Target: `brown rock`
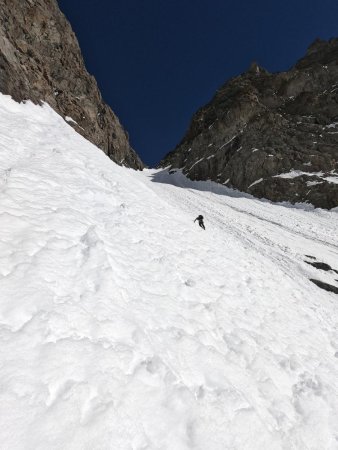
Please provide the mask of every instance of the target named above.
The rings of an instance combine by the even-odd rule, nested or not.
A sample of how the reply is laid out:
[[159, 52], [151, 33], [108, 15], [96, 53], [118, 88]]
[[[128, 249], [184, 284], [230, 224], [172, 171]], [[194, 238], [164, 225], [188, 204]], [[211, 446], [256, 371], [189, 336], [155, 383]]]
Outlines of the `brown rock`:
[[[338, 38], [327, 41], [316, 41], [310, 48], [306, 56], [298, 62], [294, 68], [287, 72], [271, 74], [253, 63], [247, 72], [231, 80], [219, 89], [211, 102], [199, 110], [194, 116], [187, 132], [180, 144], [160, 162], [161, 167], [181, 168], [190, 179], [197, 180], [209, 179], [257, 196], [267, 198], [274, 201], [309, 202], [317, 207], [330, 208], [338, 206], [338, 184], [333, 183], [331, 177], [338, 175]], [[281, 178], [277, 175], [298, 170], [300, 175], [292, 178]]]
[[29, 99], [36, 103], [43, 101], [47, 103], [64, 117], [70, 116], [77, 124], [71, 123], [77, 131], [100, 148], [116, 162], [137, 169], [143, 169], [143, 163], [128, 143], [128, 137], [115, 114], [103, 101], [95, 80], [86, 70], [78, 43], [69, 23], [58, 7], [56, 0], [2, 0], [0, 10], [0, 92], [10, 95], [18, 102]]

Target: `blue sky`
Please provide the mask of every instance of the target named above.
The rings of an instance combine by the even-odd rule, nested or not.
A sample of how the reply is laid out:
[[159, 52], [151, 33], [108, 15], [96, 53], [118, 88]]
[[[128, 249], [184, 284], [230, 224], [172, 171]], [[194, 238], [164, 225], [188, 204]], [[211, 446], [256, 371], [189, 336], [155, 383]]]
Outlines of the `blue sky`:
[[282, 1], [218, 0], [166, 0], [99, 0], [58, 0], [60, 7], [70, 21], [79, 40], [87, 68], [96, 78], [104, 99], [119, 117], [129, 134], [131, 143], [146, 164], [153, 166], [179, 143], [187, 128], [193, 113], [211, 99], [217, 89], [228, 79], [245, 71], [254, 60], [271, 72], [286, 70], [302, 56], [312, 41], [317, 37], [324, 39], [338, 36], [338, 2], [334, 0], [286, 0]]

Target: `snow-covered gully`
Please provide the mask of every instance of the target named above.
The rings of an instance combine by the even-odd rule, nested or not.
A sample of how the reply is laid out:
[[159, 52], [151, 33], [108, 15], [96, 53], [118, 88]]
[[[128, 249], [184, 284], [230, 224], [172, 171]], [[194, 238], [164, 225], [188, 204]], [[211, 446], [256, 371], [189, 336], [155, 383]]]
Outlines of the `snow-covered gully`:
[[[315, 210], [306, 205], [275, 205], [211, 183], [191, 182], [178, 173], [150, 170], [138, 172], [119, 167], [77, 133], [50, 108], [18, 103], [0, 94], [0, 416], [0, 449], [10, 450], [226, 450], [300, 450], [332, 450], [338, 448], [338, 296], [317, 287], [310, 278], [337, 286], [338, 273], [319, 270], [305, 262], [320, 261], [338, 270], [337, 211]], [[205, 231], [192, 222], [199, 213], [205, 217]]]

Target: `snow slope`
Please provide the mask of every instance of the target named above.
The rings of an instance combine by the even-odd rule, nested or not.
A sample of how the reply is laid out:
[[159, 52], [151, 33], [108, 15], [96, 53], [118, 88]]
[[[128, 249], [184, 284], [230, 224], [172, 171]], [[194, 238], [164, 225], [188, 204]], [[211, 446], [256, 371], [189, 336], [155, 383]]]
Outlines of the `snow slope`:
[[[308, 279], [315, 278], [336, 285], [337, 273], [320, 271], [305, 263], [308, 254], [338, 269], [337, 211], [327, 211], [301, 206], [274, 205], [211, 183], [190, 182], [181, 175], [149, 170], [141, 173], [117, 166], [49, 108], [17, 103], [0, 95], [0, 450], [149, 450], [338, 449], [338, 296], [320, 289]], [[192, 222], [200, 212], [205, 216], [206, 232]]]

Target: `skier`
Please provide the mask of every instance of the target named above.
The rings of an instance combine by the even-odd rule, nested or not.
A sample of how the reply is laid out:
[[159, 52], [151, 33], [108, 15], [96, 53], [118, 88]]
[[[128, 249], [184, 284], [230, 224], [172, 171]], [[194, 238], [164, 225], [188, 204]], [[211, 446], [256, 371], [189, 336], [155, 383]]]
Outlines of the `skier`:
[[205, 230], [205, 228], [203, 220], [203, 216], [201, 215], [199, 215], [194, 221], [195, 224], [196, 220], [198, 220], [199, 226]]

